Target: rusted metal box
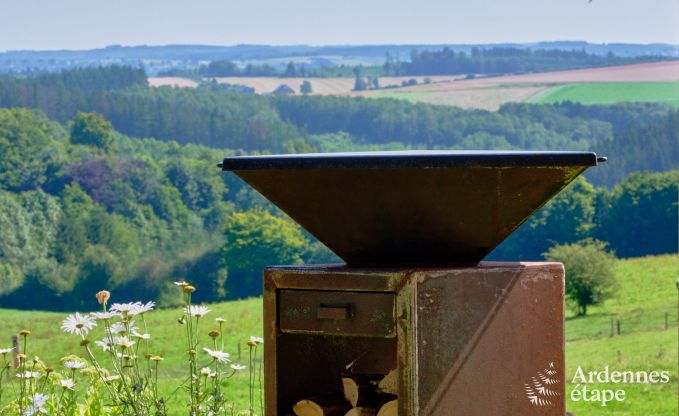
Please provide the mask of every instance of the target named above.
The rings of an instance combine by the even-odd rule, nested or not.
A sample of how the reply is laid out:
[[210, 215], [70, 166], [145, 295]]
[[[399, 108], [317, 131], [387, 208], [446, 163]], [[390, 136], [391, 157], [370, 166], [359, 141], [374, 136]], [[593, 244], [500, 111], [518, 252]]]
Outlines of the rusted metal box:
[[564, 415], [564, 385], [563, 266], [556, 263], [483, 263], [477, 267], [393, 269], [355, 269], [342, 266], [268, 268], [264, 274], [265, 375], [266, 415], [290, 415], [293, 404], [299, 400], [341, 389], [340, 377], [350, 363], [358, 373], [383, 374], [398, 368], [399, 382], [399, 415]]

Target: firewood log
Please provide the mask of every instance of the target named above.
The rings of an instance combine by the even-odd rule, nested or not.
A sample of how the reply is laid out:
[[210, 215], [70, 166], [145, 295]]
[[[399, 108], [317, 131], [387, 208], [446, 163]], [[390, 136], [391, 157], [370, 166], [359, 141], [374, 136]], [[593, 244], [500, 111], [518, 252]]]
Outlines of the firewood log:
[[399, 400], [396, 399], [389, 401], [382, 405], [379, 409], [376, 416], [398, 416], [398, 401]]
[[347, 416], [376, 416], [377, 412], [377, 410], [373, 408], [361, 407], [356, 407], [351, 409], [344, 415]]
[[293, 410], [296, 416], [344, 416], [348, 410], [352, 408], [351, 404], [342, 398], [341, 394], [334, 395], [317, 397], [301, 400], [294, 405]]
[[375, 405], [375, 397], [377, 393], [375, 389], [378, 382], [382, 377], [381, 375], [349, 374], [345, 374], [342, 378], [343, 391], [345, 399], [349, 401], [353, 407], [371, 407]]
[[387, 374], [379, 383], [377, 387], [378, 392], [396, 395], [398, 394], [398, 373], [396, 369], [394, 369]]

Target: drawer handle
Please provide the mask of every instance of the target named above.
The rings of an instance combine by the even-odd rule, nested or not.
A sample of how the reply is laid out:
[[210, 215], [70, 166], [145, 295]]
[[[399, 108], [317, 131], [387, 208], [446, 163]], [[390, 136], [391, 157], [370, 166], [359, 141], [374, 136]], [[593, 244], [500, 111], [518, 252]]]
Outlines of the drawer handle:
[[317, 310], [317, 319], [338, 320], [348, 320], [351, 316], [351, 312], [352, 308], [351, 304], [341, 305], [326, 305], [320, 304]]

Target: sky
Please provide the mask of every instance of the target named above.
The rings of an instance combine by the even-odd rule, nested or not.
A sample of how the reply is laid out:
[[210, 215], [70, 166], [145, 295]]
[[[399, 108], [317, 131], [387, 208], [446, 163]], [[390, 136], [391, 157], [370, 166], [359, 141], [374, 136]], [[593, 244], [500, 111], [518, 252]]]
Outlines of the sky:
[[92, 49], [117, 44], [122, 45], [207, 44], [211, 45], [260, 44], [286, 45], [297, 44], [321, 45], [356, 44], [419, 44], [529, 42], [545, 40], [583, 40], [595, 43], [679, 43], [679, 0], [530, 0], [214, 0], [0, 0], [0, 50], [41, 49]]

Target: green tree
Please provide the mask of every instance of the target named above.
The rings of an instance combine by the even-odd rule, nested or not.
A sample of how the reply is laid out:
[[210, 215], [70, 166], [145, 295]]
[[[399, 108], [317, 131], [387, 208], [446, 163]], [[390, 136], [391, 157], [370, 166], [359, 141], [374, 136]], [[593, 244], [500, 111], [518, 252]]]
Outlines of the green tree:
[[662, 173], [636, 173], [631, 175], [613, 189], [608, 198], [608, 204], [603, 204], [599, 217], [600, 221], [597, 233], [597, 237], [610, 243], [620, 257], [633, 257], [653, 254], [676, 253], [678, 248], [677, 244], [679, 187], [679, 171]]
[[367, 89], [368, 88], [368, 84], [363, 76], [357, 75], [355, 79], [354, 87], [353, 90], [356, 91], [362, 91]]
[[72, 124], [70, 136], [71, 143], [78, 144], [82, 144], [96, 147], [106, 151], [111, 149], [113, 142], [113, 126], [99, 114], [91, 112], [78, 112], [74, 118]]
[[294, 62], [290, 61], [287, 65], [284, 74], [285, 77], [296, 77], [298, 74], [297, 68]]
[[224, 234], [225, 240], [221, 253], [227, 267], [229, 276], [227, 289], [229, 297], [243, 297], [260, 295], [262, 286], [261, 276], [263, 268], [270, 265], [293, 264], [301, 264], [303, 255], [307, 249], [309, 242], [304, 236], [300, 227], [290, 221], [260, 209], [255, 209], [236, 213], [228, 220]]
[[566, 286], [565, 290], [569, 300], [575, 304], [580, 315], [586, 315], [588, 306], [599, 304], [616, 290], [616, 282], [613, 270], [615, 255], [607, 249], [607, 244], [603, 242], [594, 240], [583, 240], [583, 241], [571, 244], [554, 245], [544, 256], [549, 261], [563, 262], [566, 273]]
[[300, 92], [303, 94], [309, 94], [313, 92], [313, 90], [311, 82], [307, 80], [304, 80], [301, 85], [300, 88]]

